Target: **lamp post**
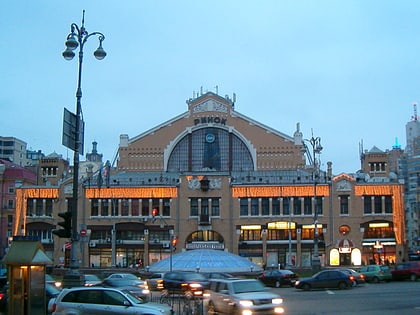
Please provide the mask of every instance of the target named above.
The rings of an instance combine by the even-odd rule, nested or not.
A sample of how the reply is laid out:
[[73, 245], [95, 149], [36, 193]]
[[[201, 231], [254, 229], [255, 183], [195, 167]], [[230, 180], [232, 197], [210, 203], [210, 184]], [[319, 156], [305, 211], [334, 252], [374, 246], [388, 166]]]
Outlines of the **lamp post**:
[[314, 137], [312, 132], [312, 139], [305, 140], [311, 145], [312, 151], [312, 155], [311, 157], [308, 149], [307, 152], [310, 161], [313, 167], [312, 174], [313, 178], [314, 190], [314, 244], [312, 262], [311, 260], [312, 266], [312, 272], [318, 272], [321, 268], [321, 264], [319, 256], [318, 245], [319, 240], [318, 221], [318, 213], [317, 190], [317, 182], [319, 178], [319, 166], [320, 168], [319, 162], [316, 156], [320, 154], [323, 148], [321, 144], [321, 137]]
[[63, 279], [65, 283], [67, 278], [70, 286], [75, 285], [81, 281], [78, 270], [79, 266], [78, 258], [76, 254], [76, 250], [79, 239], [77, 224], [78, 206], [78, 187], [79, 165], [79, 154], [83, 154], [83, 125], [81, 105], [82, 91], [81, 87], [83, 52], [84, 45], [90, 36], [98, 36], [99, 42], [99, 47], [95, 50], [94, 55], [96, 59], [101, 60], [105, 58], [106, 54], [102, 47], [102, 43], [106, 36], [99, 32], [88, 33], [84, 26], [84, 15], [85, 11], [83, 10], [82, 22], [81, 27], [74, 23], [71, 24], [71, 31], [68, 35], [65, 43], [66, 49], [62, 54], [66, 60], [72, 60], [75, 55], [74, 51], [78, 48], [79, 49], [78, 58], [78, 73], [76, 97], [76, 108], [74, 156], [73, 175], [73, 189], [71, 213], [72, 213], [72, 227], [70, 261], [69, 268], [70, 266], [69, 277]]

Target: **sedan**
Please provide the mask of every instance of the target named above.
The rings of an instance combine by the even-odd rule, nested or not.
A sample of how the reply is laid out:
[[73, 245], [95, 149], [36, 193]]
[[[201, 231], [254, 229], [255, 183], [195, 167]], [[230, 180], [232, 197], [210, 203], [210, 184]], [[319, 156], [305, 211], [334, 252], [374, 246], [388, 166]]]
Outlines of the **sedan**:
[[360, 273], [354, 270], [355, 269], [348, 268], [340, 269], [340, 271], [342, 271], [350, 275], [353, 275], [355, 278], [355, 285], [364, 284], [365, 284], [366, 281], [365, 276], [363, 273]]
[[355, 277], [344, 272], [339, 270], [323, 270], [313, 275], [312, 277], [306, 278], [296, 281], [295, 288], [305, 290], [318, 289], [329, 288], [333, 288], [344, 289], [353, 287], [355, 281]]
[[298, 275], [292, 271], [284, 269], [279, 269], [281, 270], [272, 270], [266, 271], [258, 276], [258, 279], [263, 282], [266, 286], [272, 286], [278, 288], [284, 285], [290, 286], [293, 287], [295, 283], [298, 279]]
[[129, 273], [116, 273], [111, 275], [104, 279], [102, 285], [106, 287], [110, 287], [122, 289], [129, 291], [132, 294], [140, 298], [147, 300], [150, 293], [146, 282], [140, 279], [134, 275]]

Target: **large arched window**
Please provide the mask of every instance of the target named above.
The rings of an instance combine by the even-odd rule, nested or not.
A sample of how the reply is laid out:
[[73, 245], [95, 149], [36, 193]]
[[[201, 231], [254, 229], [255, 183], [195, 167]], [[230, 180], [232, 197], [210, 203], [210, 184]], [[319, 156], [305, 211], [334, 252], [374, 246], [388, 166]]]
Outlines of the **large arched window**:
[[167, 170], [177, 172], [210, 171], [244, 171], [253, 170], [253, 163], [251, 154], [243, 141], [238, 136], [223, 129], [217, 128], [201, 128], [187, 135], [178, 142], [173, 149], [169, 157]]

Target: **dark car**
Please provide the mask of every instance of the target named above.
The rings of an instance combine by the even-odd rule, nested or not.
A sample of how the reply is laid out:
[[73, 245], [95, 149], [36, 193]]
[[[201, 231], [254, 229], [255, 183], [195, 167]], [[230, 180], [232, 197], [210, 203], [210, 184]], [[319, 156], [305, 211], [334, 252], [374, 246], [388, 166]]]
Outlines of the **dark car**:
[[163, 279], [164, 273], [153, 273], [147, 280], [146, 278], [146, 282], [148, 286], [148, 289], [152, 291], [158, 290], [162, 290], [163, 288]]
[[290, 270], [285, 269], [282, 269], [278, 270], [269, 270], [264, 272], [258, 276], [258, 280], [262, 281], [266, 286], [270, 286], [278, 288], [284, 285], [290, 286], [293, 287], [295, 283], [298, 279], [298, 275], [292, 271]]
[[354, 276], [339, 270], [324, 270], [315, 274], [311, 277], [298, 280], [295, 284], [295, 288], [305, 290], [318, 289], [329, 288], [333, 288], [344, 289], [353, 287], [355, 280]]
[[210, 283], [208, 279], [204, 274], [195, 272], [181, 271], [172, 271], [164, 274], [163, 281], [163, 287], [167, 292], [172, 293], [179, 293], [181, 294], [192, 293], [195, 295], [202, 295], [204, 290], [208, 288]]
[[408, 280], [415, 281], [420, 278], [420, 261], [412, 261], [408, 262], [402, 263], [396, 265], [395, 269], [391, 270], [393, 280]]
[[7, 299], [8, 284], [7, 277], [3, 276], [5, 277], [0, 277], [0, 310], [4, 310], [7, 308], [7, 304], [8, 298]]
[[148, 300], [150, 292], [147, 286], [147, 283], [139, 278], [133, 274], [127, 273], [114, 273], [105, 278], [102, 283], [102, 286], [123, 289], [128, 291], [132, 294], [140, 298]]
[[62, 291], [55, 286], [55, 285], [48, 283], [46, 283], [45, 286], [46, 300], [46, 304], [47, 314], [51, 314], [52, 310], [51, 308], [52, 306], [52, 302], [50, 303], [51, 300], [56, 298], [59, 294]]

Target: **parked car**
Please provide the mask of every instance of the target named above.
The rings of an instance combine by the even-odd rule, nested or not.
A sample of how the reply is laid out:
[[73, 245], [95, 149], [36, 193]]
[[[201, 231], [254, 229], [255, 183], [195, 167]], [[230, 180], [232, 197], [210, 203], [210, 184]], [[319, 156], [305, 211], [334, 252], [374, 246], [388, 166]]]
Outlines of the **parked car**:
[[272, 292], [260, 281], [256, 279], [227, 278], [225, 279], [215, 279], [211, 281], [210, 288], [207, 292], [206, 299], [208, 314], [217, 314], [221, 313], [226, 314], [282, 314], [285, 312], [283, 305], [283, 300], [279, 295]]
[[209, 279], [222, 279], [231, 278], [234, 276], [230, 274], [229, 273], [219, 272], [204, 272], [203, 274]]
[[324, 270], [315, 274], [311, 277], [301, 279], [295, 282], [295, 288], [305, 290], [317, 289], [332, 288], [344, 289], [353, 287], [355, 281], [355, 277], [344, 272], [339, 270]]
[[172, 271], [164, 274], [163, 281], [163, 287], [167, 292], [172, 293], [177, 293], [184, 294], [188, 292], [197, 295], [202, 295], [204, 290], [208, 289], [210, 282], [204, 274], [196, 272], [184, 271]]
[[126, 314], [171, 315], [171, 308], [167, 305], [148, 302], [138, 298], [126, 290], [121, 290], [116, 288], [104, 287], [82, 287], [66, 288], [61, 291], [59, 295], [51, 302], [52, 315], [65, 315], [69, 314], [76, 315], [83, 315], [87, 314], [92, 315], [119, 314], [122, 315]]
[[50, 304], [50, 301], [58, 296], [61, 291], [61, 290], [54, 285], [52, 284], [46, 283], [45, 287], [46, 297], [46, 306], [47, 314], [51, 314], [52, 310], [52, 304]]
[[61, 281], [57, 279], [53, 276], [49, 274], [45, 274], [45, 282], [53, 285], [58, 288], [61, 288], [62, 286], [62, 281]]
[[93, 274], [86, 274], [84, 275], [85, 281], [85, 286], [94, 286], [101, 285], [102, 283], [102, 281], [97, 275]]
[[364, 284], [366, 283], [365, 276], [364, 274], [356, 271], [356, 270], [349, 268], [342, 268], [338, 270], [340, 270], [350, 275], [353, 275], [355, 278], [355, 285]]
[[384, 265], [367, 265], [359, 269], [359, 272], [364, 274], [366, 282], [370, 282], [377, 283], [381, 281], [383, 281], [388, 282], [392, 280], [392, 275], [391, 271], [389, 267]]
[[411, 262], [406, 262], [397, 264], [394, 269], [391, 270], [392, 278], [394, 280], [408, 280], [415, 281], [420, 278], [420, 261], [409, 261]]
[[161, 290], [163, 289], [163, 279], [164, 273], [153, 273], [146, 281], [148, 288], [148, 289], [152, 291]]
[[265, 271], [256, 278], [261, 281], [266, 285], [278, 288], [285, 285], [293, 287], [295, 283], [298, 279], [298, 275], [292, 271], [291, 270], [283, 269], [276, 269], [272, 270], [269, 270]]
[[136, 296], [147, 300], [151, 291], [147, 288], [147, 283], [139, 278], [133, 274], [127, 273], [114, 273], [105, 278], [102, 283], [103, 286], [111, 287], [128, 290], [132, 294]]
[[1, 278], [0, 276], [0, 310], [4, 310], [7, 309], [8, 295], [7, 296], [8, 290], [8, 280], [6, 276], [2, 276]]

